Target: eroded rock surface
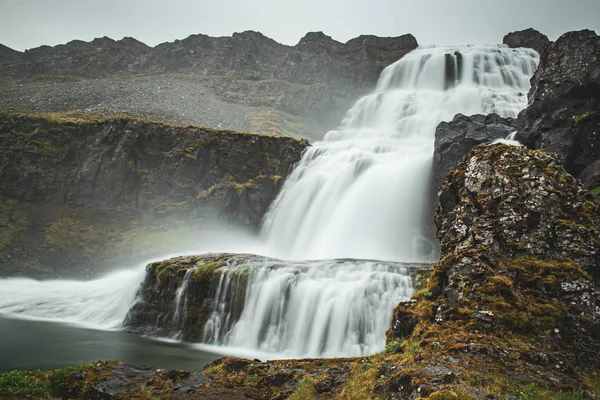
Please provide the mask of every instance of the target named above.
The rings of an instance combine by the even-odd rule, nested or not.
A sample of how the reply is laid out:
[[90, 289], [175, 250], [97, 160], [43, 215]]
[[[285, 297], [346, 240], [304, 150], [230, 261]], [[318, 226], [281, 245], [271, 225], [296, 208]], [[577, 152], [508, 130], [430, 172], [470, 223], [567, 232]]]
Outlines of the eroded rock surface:
[[[478, 398], [496, 389], [482, 387], [469, 378], [469, 369], [483, 376], [492, 369], [516, 386], [527, 383], [551, 390], [578, 390], [584, 386], [578, 369], [598, 372], [600, 344], [600, 282], [598, 230], [600, 226], [599, 210], [592, 195], [561, 167], [560, 158], [546, 153], [498, 144], [475, 147], [448, 176], [441, 188], [436, 222], [443, 255], [426, 285], [410, 302], [401, 303], [395, 310], [388, 340], [402, 344], [401, 352], [413, 351], [410, 346], [418, 347], [418, 355], [400, 372], [380, 386], [380, 392], [391, 398], [413, 398], [444, 390]], [[435, 381], [431, 381], [431, 363], [446, 371]]]
[[551, 43], [547, 36], [534, 29], [531, 28], [520, 31], [512, 32], [504, 36], [502, 43], [512, 48], [524, 47], [534, 49], [541, 55], [543, 54], [546, 49]]
[[497, 139], [505, 139], [510, 134], [516, 131], [514, 118], [503, 118], [495, 114], [466, 116], [458, 113], [451, 122], [442, 122], [436, 127], [433, 164], [433, 178], [434, 198], [437, 198], [437, 193], [448, 172], [456, 167], [461, 158], [465, 155], [475, 146], [480, 144], [489, 143]]
[[599, 181], [596, 169], [592, 164], [600, 157], [600, 38], [591, 30], [565, 33], [543, 53], [539, 66], [531, 81], [531, 87], [528, 97], [530, 106], [519, 115], [517, 125], [519, 133], [516, 138], [531, 148], [559, 154], [562, 159], [567, 172], [583, 179], [589, 188], [593, 188]]

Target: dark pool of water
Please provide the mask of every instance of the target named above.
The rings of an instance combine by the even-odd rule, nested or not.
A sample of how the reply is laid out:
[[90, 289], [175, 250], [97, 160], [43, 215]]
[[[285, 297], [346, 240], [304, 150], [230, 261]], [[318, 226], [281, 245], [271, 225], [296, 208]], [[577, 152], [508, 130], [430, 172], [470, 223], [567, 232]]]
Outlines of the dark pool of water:
[[101, 360], [117, 360], [156, 367], [199, 371], [208, 363], [222, 356], [195, 349], [186, 344], [163, 342], [126, 333], [95, 330], [54, 322], [16, 319], [0, 315], [0, 372], [16, 369], [49, 369]]

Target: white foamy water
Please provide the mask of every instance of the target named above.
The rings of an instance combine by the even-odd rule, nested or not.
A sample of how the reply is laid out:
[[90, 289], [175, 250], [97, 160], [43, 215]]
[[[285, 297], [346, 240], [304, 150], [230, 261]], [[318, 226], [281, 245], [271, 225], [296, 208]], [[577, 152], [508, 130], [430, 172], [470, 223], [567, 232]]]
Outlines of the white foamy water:
[[359, 100], [347, 114], [339, 129], [328, 133], [324, 140], [307, 149], [265, 218], [262, 231], [269, 255], [289, 259], [327, 259], [344, 257], [406, 261], [434, 261], [437, 257], [428, 226], [428, 197], [435, 128], [440, 121], [452, 119], [459, 112], [466, 115], [496, 113], [502, 116], [514, 117], [525, 107], [529, 81], [537, 66], [539, 56], [535, 51], [527, 49], [512, 49], [502, 46], [446, 46], [417, 49], [383, 71], [374, 93]]
[[231, 291], [239, 291], [240, 277], [239, 271], [234, 268], [223, 274], [215, 299], [216, 306], [205, 327], [204, 342], [229, 347], [250, 349], [260, 354], [269, 353], [287, 357], [326, 357], [367, 355], [383, 349], [385, 342], [384, 332], [388, 327], [392, 310], [399, 301], [409, 299], [413, 292], [412, 285], [407, 267], [418, 267], [375, 261], [345, 260], [334, 261], [270, 263], [266, 262], [252, 269], [241, 308]]
[[87, 281], [65, 280], [53, 280], [41, 281], [25, 278], [14, 278], [0, 279], [0, 313], [9, 314], [14, 316], [58, 321], [72, 323], [100, 329], [106, 329], [110, 330], [120, 328], [127, 313], [136, 296], [140, 283], [145, 277], [145, 267], [141, 265], [134, 268], [113, 273], [96, 280]]

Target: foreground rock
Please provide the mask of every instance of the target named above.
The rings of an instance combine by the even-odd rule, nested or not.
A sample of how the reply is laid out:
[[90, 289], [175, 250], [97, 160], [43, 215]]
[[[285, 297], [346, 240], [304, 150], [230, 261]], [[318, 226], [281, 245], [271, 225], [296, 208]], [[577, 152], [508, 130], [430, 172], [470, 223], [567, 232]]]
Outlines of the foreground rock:
[[600, 37], [588, 29], [577, 32], [570, 32], [563, 35], [545, 51], [541, 58], [539, 66], [532, 80], [529, 95], [529, 107], [519, 115], [517, 139], [531, 148], [556, 153], [562, 158], [565, 169], [575, 176], [582, 179], [589, 189], [600, 185], [600, 178], [597, 162], [600, 158]]
[[[190, 127], [182, 128], [128, 118], [104, 119], [93, 116], [24, 116], [5, 114], [0, 116], [0, 250], [0, 264], [7, 270], [25, 271], [37, 268], [99, 262], [103, 260], [113, 260], [121, 245], [125, 254], [137, 247], [133, 240], [140, 239], [139, 247], [151, 248], [164, 240], [174, 243], [178, 237], [167, 240], [166, 231], [208, 229], [218, 223], [254, 230], [293, 164], [298, 161], [306, 143], [289, 138], [278, 138]], [[150, 235], [146, 243], [141, 238]]]
[[[597, 240], [600, 224], [599, 209], [592, 196], [570, 175], [563, 170], [557, 157], [547, 154], [499, 144], [474, 148], [448, 176], [440, 191], [440, 204], [436, 218], [443, 256], [423, 291], [409, 302], [401, 303], [395, 310], [388, 340], [397, 343], [406, 361], [399, 373], [387, 368], [393, 376], [377, 386], [376, 391], [390, 398], [415, 398], [443, 390], [453, 392], [460, 398], [507, 394], [508, 387], [531, 386], [538, 392], [578, 391], [592, 395], [585, 383], [588, 375], [598, 376], [600, 343], [600, 272], [599, 266], [600, 244]], [[439, 379], [431, 380], [431, 375], [439, 375]]]

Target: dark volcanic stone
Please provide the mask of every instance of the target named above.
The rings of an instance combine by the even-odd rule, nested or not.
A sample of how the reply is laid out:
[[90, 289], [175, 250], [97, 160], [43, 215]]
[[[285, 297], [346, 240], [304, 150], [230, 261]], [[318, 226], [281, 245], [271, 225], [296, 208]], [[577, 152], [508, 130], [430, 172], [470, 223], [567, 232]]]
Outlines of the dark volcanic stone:
[[485, 143], [489, 143], [496, 139], [502, 139], [507, 137], [511, 133], [515, 131], [515, 121], [511, 118], [503, 118], [495, 114], [466, 116], [458, 113], [451, 122], [442, 122], [436, 127], [434, 151], [433, 176], [433, 189], [436, 196], [442, 182], [446, 179], [446, 176], [449, 171], [455, 168], [460, 159], [471, 150], [474, 146]]
[[502, 43], [512, 48], [524, 47], [529, 48], [537, 51], [541, 56], [551, 43], [547, 36], [534, 29], [530, 28], [520, 31], [512, 32], [504, 36]]
[[518, 132], [517, 139], [531, 148], [558, 153], [562, 160], [567, 171], [578, 177], [591, 164], [600, 158], [600, 37], [590, 30], [565, 33], [555, 43], [551, 44], [541, 58], [539, 66], [531, 81], [532, 86], [528, 95], [529, 107], [520, 114], [517, 121]]

